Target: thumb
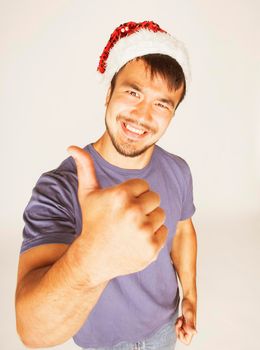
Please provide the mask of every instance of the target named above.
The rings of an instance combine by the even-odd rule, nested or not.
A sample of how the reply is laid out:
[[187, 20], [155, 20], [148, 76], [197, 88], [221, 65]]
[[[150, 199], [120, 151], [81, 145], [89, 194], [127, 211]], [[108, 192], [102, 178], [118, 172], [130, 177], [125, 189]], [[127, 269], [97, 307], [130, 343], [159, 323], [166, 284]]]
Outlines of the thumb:
[[87, 195], [91, 192], [95, 190], [100, 188], [99, 182], [98, 182], [95, 171], [94, 162], [90, 154], [81, 148], [77, 146], [72, 145], [67, 148], [67, 150], [73, 158], [76, 164], [77, 169], [78, 183], [78, 191], [79, 195]]

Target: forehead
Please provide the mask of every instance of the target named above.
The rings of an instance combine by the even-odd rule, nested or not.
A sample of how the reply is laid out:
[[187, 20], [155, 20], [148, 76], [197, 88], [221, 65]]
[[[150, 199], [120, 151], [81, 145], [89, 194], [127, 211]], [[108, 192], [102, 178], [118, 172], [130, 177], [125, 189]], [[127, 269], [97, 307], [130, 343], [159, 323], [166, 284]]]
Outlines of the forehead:
[[117, 78], [117, 82], [120, 83], [126, 80], [126, 79], [138, 81], [146, 83], [152, 83], [154, 82], [166, 84], [166, 81], [158, 74], [157, 74], [152, 77], [150, 69], [150, 67], [141, 59], [138, 60], [134, 59], [126, 64], [118, 74]]

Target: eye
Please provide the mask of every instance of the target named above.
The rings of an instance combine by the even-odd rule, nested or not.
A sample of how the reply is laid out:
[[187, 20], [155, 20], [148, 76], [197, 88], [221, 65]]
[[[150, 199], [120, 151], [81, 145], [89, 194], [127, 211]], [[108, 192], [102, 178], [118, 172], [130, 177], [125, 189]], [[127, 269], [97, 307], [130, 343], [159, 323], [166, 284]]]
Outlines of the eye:
[[132, 96], [134, 97], [138, 97], [138, 93], [132, 90], [127, 90], [126, 92]]
[[161, 108], [165, 109], [169, 109], [168, 106], [161, 103], [157, 103], [157, 105]]

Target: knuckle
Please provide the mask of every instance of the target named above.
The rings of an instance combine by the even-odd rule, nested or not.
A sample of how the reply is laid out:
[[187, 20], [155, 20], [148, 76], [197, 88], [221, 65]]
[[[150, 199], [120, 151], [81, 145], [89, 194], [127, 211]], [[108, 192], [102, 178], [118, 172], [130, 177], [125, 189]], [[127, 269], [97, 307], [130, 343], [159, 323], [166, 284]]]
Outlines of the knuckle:
[[137, 178], [131, 178], [133, 179], [126, 180], [123, 184], [124, 186], [129, 187], [129, 186], [131, 187], [137, 185], [137, 184], [142, 185], [149, 188], [149, 184], [145, 179]]
[[129, 205], [127, 212], [128, 218], [131, 222], [136, 222], [134, 223], [138, 224], [140, 220], [140, 216], [141, 212], [138, 206], [131, 204], [133, 205]]
[[147, 221], [143, 222], [140, 228], [140, 231], [142, 231], [142, 233], [147, 234], [152, 234], [153, 232], [153, 226], [151, 222], [150, 221]]
[[159, 219], [161, 222], [165, 222], [166, 218], [166, 214], [164, 210], [165, 209], [163, 209], [160, 207], [156, 208], [156, 214]]
[[143, 179], [140, 179], [138, 180], [142, 182], [144, 187], [147, 187], [147, 190], [150, 190], [150, 186], [149, 182]]
[[158, 204], [159, 206], [161, 201], [160, 195], [156, 192], [153, 192], [153, 194]]
[[126, 188], [122, 186], [123, 187], [119, 186], [121, 187], [117, 187], [114, 191], [114, 197], [115, 195], [114, 199], [115, 201], [119, 201], [121, 203], [126, 203], [129, 199], [129, 194], [127, 190], [127, 188]]
[[136, 180], [136, 182], [142, 183], [144, 185], [149, 187], [149, 185], [148, 181], [144, 180], [146, 179], [139, 178], [134, 179]]
[[159, 208], [161, 217], [164, 222], [166, 218], [166, 214], [164, 210], [164, 208], [163, 210], [160, 206]]

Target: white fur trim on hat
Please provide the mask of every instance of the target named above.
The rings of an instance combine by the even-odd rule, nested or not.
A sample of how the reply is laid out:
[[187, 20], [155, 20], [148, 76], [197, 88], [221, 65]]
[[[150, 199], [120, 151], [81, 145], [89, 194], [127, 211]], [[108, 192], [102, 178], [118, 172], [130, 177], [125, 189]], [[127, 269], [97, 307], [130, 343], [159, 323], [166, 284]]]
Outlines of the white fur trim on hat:
[[171, 56], [179, 63], [183, 70], [186, 82], [186, 90], [190, 84], [191, 78], [189, 59], [187, 51], [183, 43], [168, 33], [162, 32], [155, 32], [145, 29], [140, 29], [140, 30], [128, 36], [126, 36], [117, 41], [110, 51], [107, 59], [105, 72], [102, 75], [99, 71], [97, 75], [101, 76], [101, 81], [108, 85], [109, 85], [115, 73], [125, 64], [129, 61], [139, 56], [155, 53], [159, 53]]

